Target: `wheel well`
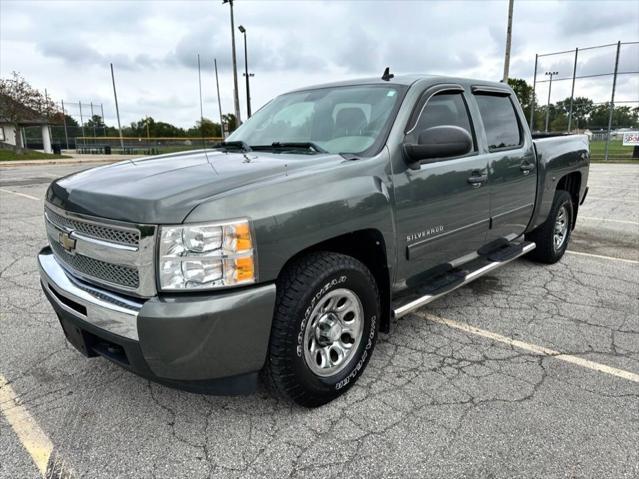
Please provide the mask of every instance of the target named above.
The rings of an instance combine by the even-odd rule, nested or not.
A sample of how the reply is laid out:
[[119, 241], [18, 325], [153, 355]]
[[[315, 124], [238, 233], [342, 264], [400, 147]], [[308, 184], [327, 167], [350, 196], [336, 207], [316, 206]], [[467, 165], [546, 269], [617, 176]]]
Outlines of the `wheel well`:
[[344, 254], [355, 258], [362, 262], [369, 269], [376, 280], [380, 298], [382, 318], [380, 318], [380, 330], [388, 333], [390, 326], [390, 278], [387, 260], [385, 243], [382, 233], [372, 228], [353, 232], [338, 236], [314, 245], [299, 252], [287, 261], [282, 271], [293, 261], [312, 252], [321, 251], [327, 251]]
[[562, 177], [557, 184], [557, 190], [563, 190], [568, 192], [571, 196], [573, 207], [572, 230], [575, 227], [579, 204], [579, 196], [581, 185], [581, 172], [573, 172]]

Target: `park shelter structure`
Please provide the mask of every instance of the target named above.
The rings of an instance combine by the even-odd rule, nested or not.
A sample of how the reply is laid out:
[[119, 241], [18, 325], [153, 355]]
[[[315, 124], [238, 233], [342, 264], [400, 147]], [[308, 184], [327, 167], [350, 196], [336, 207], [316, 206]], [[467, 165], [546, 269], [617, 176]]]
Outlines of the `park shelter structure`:
[[[52, 153], [51, 138], [49, 126], [50, 122], [46, 117], [31, 109], [23, 105], [18, 105], [15, 109], [20, 112], [18, 121], [15, 122], [7, 118], [7, 114], [0, 109], [0, 143], [12, 146], [17, 146], [17, 140], [16, 135], [22, 135], [22, 140], [21, 144], [25, 145], [24, 127], [41, 126], [43, 149], [45, 153]], [[12, 99], [4, 95], [0, 104], [10, 104], [8, 102], [17, 103]]]

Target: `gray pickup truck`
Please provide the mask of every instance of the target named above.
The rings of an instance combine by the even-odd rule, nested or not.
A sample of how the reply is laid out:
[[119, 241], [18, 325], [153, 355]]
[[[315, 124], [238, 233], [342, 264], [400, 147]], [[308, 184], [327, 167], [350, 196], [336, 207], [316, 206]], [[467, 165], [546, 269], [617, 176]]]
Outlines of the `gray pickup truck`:
[[563, 256], [587, 191], [589, 148], [587, 137], [578, 135], [533, 139], [513, 91], [506, 84], [438, 76], [385, 76], [379, 78], [322, 85], [282, 94], [263, 107], [222, 143], [210, 149], [125, 161], [84, 171], [54, 181], [47, 190], [44, 214], [49, 243], [38, 255], [42, 286], [71, 344], [88, 357], [100, 355], [148, 379], [193, 391], [234, 395], [252, 391], [262, 376], [276, 393], [307, 407], [322, 405], [348, 390], [365, 370], [380, 330], [388, 333], [392, 321], [521, 256], [552, 264]]

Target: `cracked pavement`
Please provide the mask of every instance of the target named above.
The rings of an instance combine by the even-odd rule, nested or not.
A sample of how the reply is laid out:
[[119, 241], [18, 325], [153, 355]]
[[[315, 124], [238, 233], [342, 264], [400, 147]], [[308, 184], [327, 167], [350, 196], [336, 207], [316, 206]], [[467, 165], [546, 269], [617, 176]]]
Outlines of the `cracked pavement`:
[[[0, 169], [0, 278], [0, 374], [8, 380], [19, 400], [54, 444], [52, 464], [74, 477], [279, 477], [612, 477], [639, 477], [639, 383], [525, 351], [428, 320], [428, 314], [450, 319], [512, 338], [639, 374], [639, 264], [568, 253], [557, 265], [545, 266], [520, 259], [396, 322], [390, 334], [381, 336], [368, 368], [350, 392], [328, 405], [311, 411], [280, 402], [263, 390], [246, 397], [212, 397], [182, 392], [146, 381], [101, 358], [87, 360], [67, 344], [53, 311], [40, 290], [35, 255], [45, 242], [41, 202], [8, 191], [42, 199], [49, 179], [86, 168], [79, 165]], [[639, 165], [593, 165], [591, 169], [589, 196], [580, 211], [570, 250], [637, 261], [639, 254]], [[0, 414], [0, 478], [39, 478], [39, 472], [4, 417]]]

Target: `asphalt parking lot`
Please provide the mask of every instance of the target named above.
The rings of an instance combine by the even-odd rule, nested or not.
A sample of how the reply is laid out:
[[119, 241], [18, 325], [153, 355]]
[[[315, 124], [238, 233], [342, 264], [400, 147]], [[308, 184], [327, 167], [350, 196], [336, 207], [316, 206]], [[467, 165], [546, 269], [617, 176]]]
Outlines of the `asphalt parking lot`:
[[181, 392], [143, 380], [102, 359], [87, 360], [69, 346], [39, 286], [35, 255], [45, 241], [41, 202], [48, 183], [57, 176], [84, 169], [85, 165], [0, 168], [0, 478], [58, 477], [510, 477], [639, 477], [639, 165], [595, 165], [591, 166], [590, 189], [568, 252], [560, 263], [545, 267], [520, 259], [393, 324], [391, 334], [382, 336], [367, 370], [349, 394], [320, 409], [307, 410], [279, 402], [263, 391], [248, 397], [212, 397]]

